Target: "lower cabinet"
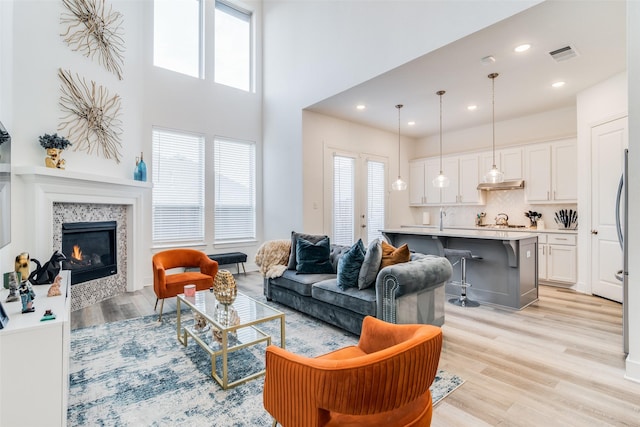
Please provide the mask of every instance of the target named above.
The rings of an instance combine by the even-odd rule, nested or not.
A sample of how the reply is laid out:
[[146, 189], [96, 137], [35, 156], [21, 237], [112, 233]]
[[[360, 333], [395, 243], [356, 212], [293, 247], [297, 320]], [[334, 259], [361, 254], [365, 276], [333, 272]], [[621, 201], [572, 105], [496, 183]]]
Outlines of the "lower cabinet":
[[[51, 426], [65, 426], [67, 421], [70, 337], [70, 271], [62, 271], [61, 296], [47, 297], [48, 285], [33, 286], [36, 296], [34, 302], [35, 312], [22, 314], [20, 301], [5, 303], [8, 291], [2, 289], [0, 296], [9, 320], [5, 327], [0, 330], [0, 426], [6, 427]], [[46, 309], [51, 309], [57, 319], [40, 321]]]
[[570, 234], [550, 234], [542, 233], [538, 235], [538, 250], [539, 254], [538, 261], [539, 281], [574, 284], [577, 280], [577, 264], [576, 235]]

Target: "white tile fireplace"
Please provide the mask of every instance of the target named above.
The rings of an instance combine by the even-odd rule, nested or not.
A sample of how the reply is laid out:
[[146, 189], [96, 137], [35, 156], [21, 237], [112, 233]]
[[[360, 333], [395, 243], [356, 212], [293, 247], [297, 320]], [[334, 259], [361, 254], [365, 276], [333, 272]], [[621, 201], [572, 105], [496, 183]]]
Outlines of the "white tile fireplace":
[[[113, 277], [93, 280], [72, 286], [72, 310], [91, 304], [119, 293], [141, 289], [150, 267], [146, 261], [149, 255], [144, 249], [143, 242], [147, 241], [149, 221], [144, 221], [145, 206], [150, 206], [151, 198], [151, 183], [34, 166], [25, 166], [14, 169], [15, 174], [22, 179], [24, 186], [24, 212], [26, 228], [26, 247], [32, 258], [36, 258], [43, 263], [48, 260], [54, 250], [61, 249], [61, 226], [62, 222], [114, 220], [118, 222], [118, 236], [122, 241], [118, 243], [118, 257], [119, 273]], [[107, 282], [98, 284], [93, 282], [102, 280]]]

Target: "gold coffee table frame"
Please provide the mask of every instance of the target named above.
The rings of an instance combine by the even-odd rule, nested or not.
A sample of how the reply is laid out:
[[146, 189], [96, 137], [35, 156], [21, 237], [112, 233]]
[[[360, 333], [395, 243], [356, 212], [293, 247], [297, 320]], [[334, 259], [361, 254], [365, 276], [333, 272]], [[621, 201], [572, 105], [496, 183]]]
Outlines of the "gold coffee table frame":
[[[177, 322], [176, 326], [178, 341], [187, 347], [187, 337], [191, 336], [198, 344], [202, 348], [209, 353], [211, 360], [211, 375], [225, 390], [259, 377], [265, 374], [266, 370], [251, 374], [229, 383], [228, 372], [228, 354], [235, 351], [263, 342], [271, 345], [271, 336], [255, 326], [262, 323], [278, 319], [280, 320], [281, 347], [285, 349], [285, 314], [239, 292], [236, 299], [232, 305], [226, 306], [216, 301], [214, 294], [210, 290], [196, 292], [195, 297], [187, 297], [183, 294], [177, 295]], [[193, 327], [182, 327], [181, 304], [187, 305], [194, 313]], [[209, 327], [207, 331], [195, 331], [195, 319], [198, 314]], [[222, 379], [216, 372], [216, 359], [218, 355], [222, 355]], [[229, 346], [229, 336], [232, 332], [236, 334], [239, 344]], [[217, 336], [214, 341], [213, 335], [215, 330]]]

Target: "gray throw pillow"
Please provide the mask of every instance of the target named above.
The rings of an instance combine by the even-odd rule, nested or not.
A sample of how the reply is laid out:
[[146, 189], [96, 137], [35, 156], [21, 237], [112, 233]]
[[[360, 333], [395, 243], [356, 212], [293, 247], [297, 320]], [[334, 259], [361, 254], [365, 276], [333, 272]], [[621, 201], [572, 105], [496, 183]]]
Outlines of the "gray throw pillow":
[[312, 243], [316, 243], [328, 236], [324, 235], [315, 235], [299, 233], [292, 231], [291, 236], [291, 248], [289, 260], [288, 265], [288, 270], [296, 270], [297, 264], [296, 250], [297, 246], [297, 240], [299, 236], [306, 240]]
[[341, 256], [338, 262], [337, 273], [337, 286], [343, 290], [350, 287], [356, 288], [358, 284], [358, 275], [365, 257], [365, 251], [364, 244], [360, 238], [348, 251]]
[[376, 280], [382, 257], [382, 248], [380, 239], [375, 239], [370, 243], [366, 252], [364, 260], [358, 276], [358, 288], [362, 290], [371, 286]]

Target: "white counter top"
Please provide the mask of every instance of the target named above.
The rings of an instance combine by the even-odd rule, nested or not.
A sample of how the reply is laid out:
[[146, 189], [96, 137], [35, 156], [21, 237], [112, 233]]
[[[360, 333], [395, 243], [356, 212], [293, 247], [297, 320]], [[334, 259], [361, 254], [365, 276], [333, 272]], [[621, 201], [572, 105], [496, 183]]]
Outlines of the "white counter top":
[[[492, 226], [484, 226], [480, 227], [476, 226], [446, 226], [444, 230], [472, 230], [483, 231], [487, 230], [492, 231], [502, 231], [523, 233], [548, 233], [571, 234], [576, 234], [579, 232], [574, 229], [551, 229], [547, 228], [543, 229], [532, 229], [527, 227], [517, 228], [500, 228]], [[402, 225], [401, 228], [416, 228], [438, 230], [438, 225]]]
[[463, 229], [446, 227], [443, 231], [439, 231], [438, 228], [414, 227], [405, 227], [397, 229], [386, 229], [382, 230], [383, 235], [387, 233], [394, 234], [406, 234], [432, 236], [466, 238], [492, 240], [501, 240], [514, 241], [537, 237], [537, 234], [531, 232], [513, 231], [509, 231], [498, 229]]

